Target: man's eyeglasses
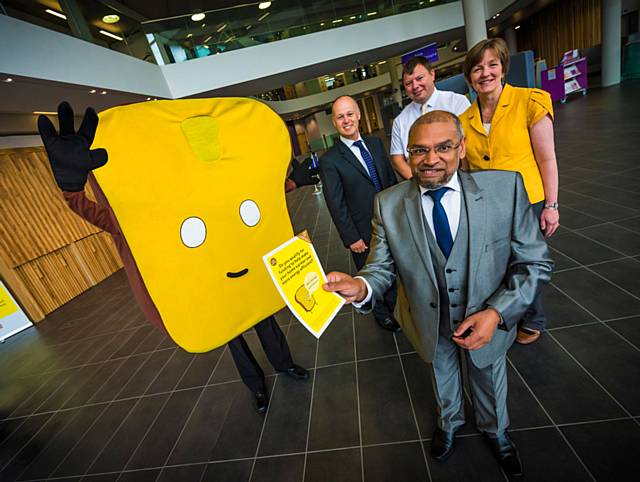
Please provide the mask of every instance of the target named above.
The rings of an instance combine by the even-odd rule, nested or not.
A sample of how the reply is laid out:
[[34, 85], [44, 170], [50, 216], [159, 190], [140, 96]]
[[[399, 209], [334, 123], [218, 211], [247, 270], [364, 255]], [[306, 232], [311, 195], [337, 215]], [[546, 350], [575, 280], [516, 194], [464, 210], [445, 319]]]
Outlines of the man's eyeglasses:
[[[428, 147], [411, 147], [407, 149], [410, 159], [420, 160], [428, 156], [432, 149]], [[440, 156], [446, 155], [452, 152], [460, 146], [461, 142], [459, 142], [455, 145], [450, 142], [445, 142], [447, 143], [440, 144], [433, 147], [433, 151]]]

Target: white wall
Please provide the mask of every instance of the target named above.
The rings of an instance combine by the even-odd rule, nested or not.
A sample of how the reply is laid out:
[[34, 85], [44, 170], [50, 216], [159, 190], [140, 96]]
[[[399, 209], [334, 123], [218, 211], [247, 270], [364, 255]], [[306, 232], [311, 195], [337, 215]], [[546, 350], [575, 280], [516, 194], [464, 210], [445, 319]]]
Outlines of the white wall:
[[96, 45], [73, 37], [39, 27], [4, 15], [0, 15], [0, 72], [7, 74], [103, 88], [113, 90], [143, 94], [155, 97], [170, 97], [170, 91], [158, 66]]

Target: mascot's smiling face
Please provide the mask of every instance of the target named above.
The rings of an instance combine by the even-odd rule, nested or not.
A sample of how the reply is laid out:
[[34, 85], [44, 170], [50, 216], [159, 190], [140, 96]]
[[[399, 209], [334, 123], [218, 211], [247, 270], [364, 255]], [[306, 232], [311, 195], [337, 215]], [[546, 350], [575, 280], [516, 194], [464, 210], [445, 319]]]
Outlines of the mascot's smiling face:
[[223, 344], [283, 307], [283, 303], [262, 262], [261, 256], [293, 236], [284, 194], [284, 182], [291, 155], [289, 134], [282, 120], [264, 104], [249, 99], [223, 98], [149, 102], [111, 109], [102, 113], [93, 147], [105, 147], [109, 154], [109, 162], [93, 172], [118, 220], [146, 286], [168, 332], [178, 345], [191, 352], [207, 351]]

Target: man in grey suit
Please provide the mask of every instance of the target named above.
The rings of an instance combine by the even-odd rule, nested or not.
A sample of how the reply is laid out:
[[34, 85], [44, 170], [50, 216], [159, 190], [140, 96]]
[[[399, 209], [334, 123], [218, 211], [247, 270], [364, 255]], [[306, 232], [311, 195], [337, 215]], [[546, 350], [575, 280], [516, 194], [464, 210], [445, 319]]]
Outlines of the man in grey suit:
[[438, 460], [446, 459], [453, 450], [456, 430], [465, 422], [460, 351], [466, 359], [477, 427], [484, 435], [507, 474], [520, 475], [522, 470], [517, 450], [508, 435], [506, 352], [515, 339], [518, 321], [544, 283], [549, 282], [553, 264], [529, 204], [521, 177], [518, 173], [503, 171], [485, 171], [470, 173], [458, 171], [460, 160], [465, 154], [465, 140], [457, 116], [444, 111], [433, 111], [418, 118], [410, 130], [408, 149], [413, 178], [379, 194], [375, 201], [371, 252], [366, 266], [354, 278], [342, 273], [329, 273], [325, 290], [338, 292], [361, 311], [370, 309], [377, 293], [383, 292], [396, 278], [405, 291], [398, 299], [406, 315], [399, 320], [405, 334], [423, 359], [432, 363], [432, 376], [438, 408], [438, 423], [431, 442], [431, 455]]

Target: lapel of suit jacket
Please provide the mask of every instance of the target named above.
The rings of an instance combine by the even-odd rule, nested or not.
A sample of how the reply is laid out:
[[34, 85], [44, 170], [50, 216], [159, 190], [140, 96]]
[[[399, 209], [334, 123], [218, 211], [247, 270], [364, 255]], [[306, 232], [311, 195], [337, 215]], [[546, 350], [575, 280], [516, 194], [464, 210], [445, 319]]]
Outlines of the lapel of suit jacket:
[[503, 119], [507, 111], [509, 106], [512, 102], [512, 99], [514, 91], [512, 87], [508, 84], [504, 84], [500, 97], [491, 122], [491, 129], [493, 130], [498, 123]]
[[469, 241], [469, 262], [468, 291], [470, 292], [474, 285], [478, 269], [479, 263], [485, 243], [486, 227], [486, 201], [484, 195], [484, 191], [480, 189], [469, 173], [463, 171], [459, 171], [459, 176], [466, 205], [469, 230], [468, 229]]
[[373, 185], [373, 183], [368, 173], [360, 162], [350, 148], [345, 145], [340, 139], [337, 140], [338, 145], [343, 158], [352, 165], [367, 179], [367, 181]]
[[404, 199], [405, 213], [408, 219], [408, 223], [413, 237], [417, 252], [422, 260], [437, 292], [437, 281], [427, 238], [427, 228], [423, 213], [420, 190], [416, 181], [412, 181], [411, 189]]

